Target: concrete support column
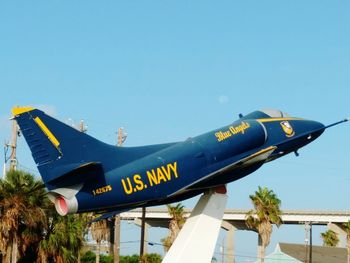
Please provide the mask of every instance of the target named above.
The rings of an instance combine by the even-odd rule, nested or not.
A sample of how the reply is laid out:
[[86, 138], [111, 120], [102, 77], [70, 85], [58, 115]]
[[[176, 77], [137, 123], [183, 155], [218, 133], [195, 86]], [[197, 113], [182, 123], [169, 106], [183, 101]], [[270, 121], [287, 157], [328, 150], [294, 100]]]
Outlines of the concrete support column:
[[346, 232], [337, 225], [338, 224], [332, 223], [331, 222], [327, 224], [327, 227], [328, 229], [333, 231], [338, 234], [339, 242], [337, 246], [338, 247], [346, 247], [347, 242], [346, 237], [347, 239], [347, 235]]
[[233, 263], [235, 262], [234, 251], [234, 235], [236, 230], [233, 226], [231, 229], [227, 231], [227, 248], [226, 263]]
[[235, 226], [226, 221], [223, 221], [221, 227], [227, 231], [226, 238], [226, 243], [225, 260], [226, 263], [233, 263], [235, 262], [234, 251], [234, 236], [235, 232], [237, 229]]
[[148, 254], [148, 236], [149, 238], [148, 231], [150, 226], [146, 221], [145, 225], [144, 234], [144, 254]]

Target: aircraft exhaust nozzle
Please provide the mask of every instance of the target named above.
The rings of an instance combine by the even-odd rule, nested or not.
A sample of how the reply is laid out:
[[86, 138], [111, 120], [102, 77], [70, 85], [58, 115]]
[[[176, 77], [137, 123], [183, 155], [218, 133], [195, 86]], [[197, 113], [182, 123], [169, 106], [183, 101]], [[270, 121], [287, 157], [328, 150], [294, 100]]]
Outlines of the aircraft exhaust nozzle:
[[55, 207], [56, 210], [59, 215], [64, 216], [68, 214], [76, 213], [78, 209], [78, 203], [76, 197], [71, 197], [73, 198], [68, 199], [60, 195], [54, 195], [49, 193], [49, 199], [54, 203]]

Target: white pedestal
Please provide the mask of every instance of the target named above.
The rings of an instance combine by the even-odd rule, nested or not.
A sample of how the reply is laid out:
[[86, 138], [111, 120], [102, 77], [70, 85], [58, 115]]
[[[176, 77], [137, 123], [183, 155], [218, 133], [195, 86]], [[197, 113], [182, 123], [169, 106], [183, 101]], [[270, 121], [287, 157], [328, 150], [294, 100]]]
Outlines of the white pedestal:
[[210, 191], [210, 193], [204, 194], [199, 200], [196, 206], [180, 232], [178, 236], [163, 260], [162, 263], [197, 263], [195, 262], [204, 263], [210, 263], [212, 259], [220, 229], [228, 195], [217, 193], [214, 191]]

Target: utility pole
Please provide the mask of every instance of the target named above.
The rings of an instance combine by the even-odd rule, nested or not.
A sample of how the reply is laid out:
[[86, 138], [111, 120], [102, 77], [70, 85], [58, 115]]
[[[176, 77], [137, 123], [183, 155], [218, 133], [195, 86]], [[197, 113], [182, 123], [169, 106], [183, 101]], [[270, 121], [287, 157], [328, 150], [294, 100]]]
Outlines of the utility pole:
[[3, 172], [3, 177], [1, 178], [5, 179], [6, 173], [6, 164], [8, 160], [7, 157], [8, 146], [9, 144], [5, 139], [4, 146], [4, 157]]
[[309, 238], [310, 228], [310, 224], [309, 222], [305, 222], [305, 263], [309, 263]]
[[312, 263], [312, 222], [310, 222], [310, 247], [309, 254], [310, 252], [309, 257], [309, 263]]
[[[145, 237], [145, 223], [146, 207], [142, 207], [142, 211], [141, 226], [141, 232], [140, 249], [140, 263], [143, 263], [145, 259], [144, 260], [144, 255]], [[121, 140], [125, 140], [126, 138], [121, 137], [120, 136]], [[119, 137], [118, 138], [119, 140]]]
[[[10, 162], [10, 171], [15, 170], [16, 170], [17, 166], [17, 159], [16, 155], [17, 145], [17, 140], [19, 133], [17, 122], [14, 120], [13, 119], [12, 132], [12, 136], [11, 143], [6, 143], [5, 141], [5, 159], [3, 175], [5, 178], [6, 170], [6, 164], [9, 159]], [[8, 147], [9, 148], [11, 149], [10, 157], [7, 159], [6, 155]]]
[[122, 147], [122, 146], [125, 141], [127, 137], [127, 133], [126, 133], [124, 128], [123, 127], [119, 127], [121, 128], [118, 128], [117, 135], [117, 140], [118, 138], [117, 145], [117, 146]]
[[142, 263], [145, 262], [144, 255], [145, 236], [145, 222], [146, 208], [144, 207], [142, 207], [142, 211], [141, 226], [141, 232], [140, 249], [140, 261], [138, 262]]
[[79, 131], [80, 131], [84, 133], [88, 132], [87, 131], [87, 125], [85, 125], [83, 120], [81, 120], [79, 124]]
[[[116, 215], [114, 220], [114, 242], [110, 242], [115, 244], [113, 244], [114, 263], [119, 263], [120, 245], [120, 223], [121, 225], [120, 215]], [[117, 145], [118, 147], [122, 147], [122, 146], [125, 141], [127, 137], [127, 135], [123, 127], [119, 127], [117, 133]], [[111, 231], [112, 232], [113, 234], [113, 231]]]
[[[19, 131], [17, 123], [14, 119], [13, 121], [12, 132], [12, 136], [11, 143], [5, 143], [5, 157], [4, 172], [4, 176], [5, 178], [6, 170], [6, 163], [9, 159], [10, 160], [10, 171], [12, 171], [16, 170], [17, 166], [17, 159], [16, 154], [17, 144], [17, 140], [19, 133]], [[12, 240], [14, 241], [12, 248], [8, 250], [9, 255], [8, 259], [12, 262], [17, 262], [17, 239]], [[6, 156], [6, 154], [9, 147], [11, 149], [11, 153], [9, 158], [8, 160]]]
[[305, 251], [306, 249], [305, 258], [305, 262], [310, 263], [312, 263], [312, 224], [316, 222], [305, 222]]
[[[114, 263], [119, 263], [120, 240], [120, 216], [116, 214], [114, 222], [114, 227], [112, 223], [110, 226], [110, 242], [111, 246], [109, 250], [109, 254], [114, 256]], [[121, 147], [124, 142], [125, 142], [127, 135], [124, 131], [124, 128], [120, 127], [117, 132], [118, 138], [117, 146]], [[86, 133], [87, 131], [87, 125], [85, 125], [83, 120], [81, 120], [79, 124], [79, 131]]]
[[120, 245], [120, 222], [121, 224], [120, 216], [118, 215], [116, 215], [114, 219], [114, 240], [113, 249], [114, 259], [114, 263], [119, 263]]

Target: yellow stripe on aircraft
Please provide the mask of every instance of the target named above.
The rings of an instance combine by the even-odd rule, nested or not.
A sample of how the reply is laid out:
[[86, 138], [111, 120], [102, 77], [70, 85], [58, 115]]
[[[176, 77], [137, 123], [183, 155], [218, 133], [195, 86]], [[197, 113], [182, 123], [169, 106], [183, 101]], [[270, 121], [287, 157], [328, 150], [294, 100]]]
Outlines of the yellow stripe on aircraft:
[[36, 108], [30, 107], [13, 107], [12, 110], [12, 114], [15, 116], [22, 114], [26, 112], [28, 112], [33, 110]]
[[264, 118], [258, 119], [256, 120], [262, 123], [267, 122], [282, 121], [298, 120], [305, 120], [301, 118], [299, 118], [286, 117], [284, 118]]
[[247, 158], [251, 159], [249, 158], [253, 158], [255, 157], [263, 154], [269, 151], [272, 151], [276, 149], [278, 147], [274, 146], [270, 146], [266, 148], [259, 151], [255, 153], [254, 153]]
[[35, 117], [34, 120], [38, 125], [54, 146], [59, 150], [58, 148], [60, 144], [58, 140], [56, 138], [47, 127], [41, 120], [39, 117]]

